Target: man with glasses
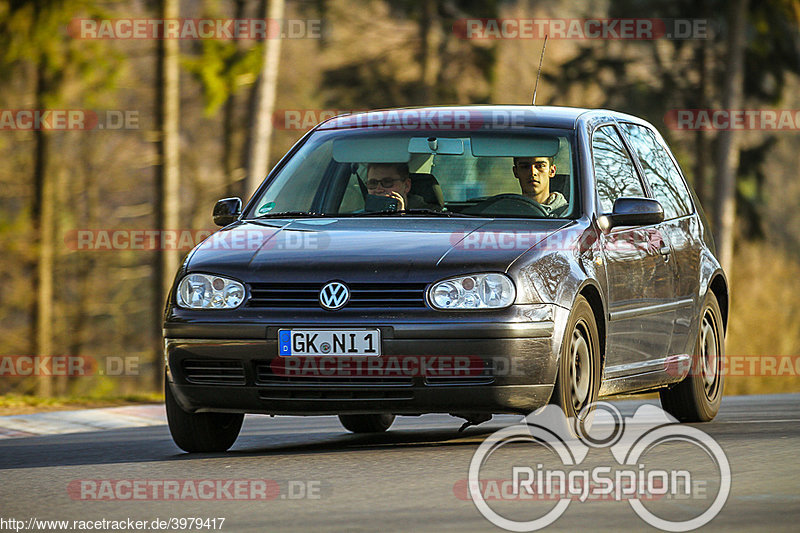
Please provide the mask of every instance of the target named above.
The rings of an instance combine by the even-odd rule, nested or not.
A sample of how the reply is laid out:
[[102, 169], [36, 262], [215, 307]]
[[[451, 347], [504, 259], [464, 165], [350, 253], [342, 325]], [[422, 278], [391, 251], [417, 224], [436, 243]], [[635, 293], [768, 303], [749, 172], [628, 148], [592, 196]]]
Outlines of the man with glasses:
[[550, 180], [556, 173], [556, 167], [553, 157], [514, 157], [513, 172], [520, 184], [522, 194], [540, 204], [549, 216], [559, 216], [569, 204], [559, 191], [550, 191]]
[[379, 196], [386, 196], [397, 200], [398, 204], [397, 210], [402, 211], [408, 209], [424, 209], [441, 210], [441, 206], [428, 204], [422, 197], [411, 193], [411, 182], [408, 164], [404, 163], [372, 163], [368, 165], [366, 185], [368, 194]]

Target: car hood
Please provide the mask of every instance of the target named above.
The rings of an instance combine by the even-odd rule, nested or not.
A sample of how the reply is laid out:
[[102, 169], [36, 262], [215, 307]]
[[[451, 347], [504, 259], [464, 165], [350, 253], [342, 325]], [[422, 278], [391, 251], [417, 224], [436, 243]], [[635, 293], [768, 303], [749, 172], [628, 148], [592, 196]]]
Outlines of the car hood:
[[340, 218], [282, 219], [243, 222], [220, 230], [198, 245], [189, 258], [188, 269], [229, 275], [246, 281], [269, 280], [318, 281], [322, 279], [401, 281], [430, 280], [457, 273], [487, 271], [506, 271], [515, 259], [549, 235], [569, 224], [563, 220], [538, 220], [467, 218], [380, 217], [376, 218]]

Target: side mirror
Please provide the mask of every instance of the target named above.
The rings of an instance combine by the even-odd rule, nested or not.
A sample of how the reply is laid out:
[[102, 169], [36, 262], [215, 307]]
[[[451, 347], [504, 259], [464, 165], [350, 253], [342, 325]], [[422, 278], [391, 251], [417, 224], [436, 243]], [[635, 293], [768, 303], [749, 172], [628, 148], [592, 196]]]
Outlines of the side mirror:
[[215, 205], [213, 211], [213, 219], [215, 224], [219, 226], [226, 226], [234, 222], [241, 215], [242, 207], [242, 200], [237, 197], [220, 199]]
[[602, 229], [607, 231], [615, 227], [622, 226], [640, 226], [658, 224], [664, 220], [664, 212], [661, 204], [657, 201], [652, 199], [635, 197], [622, 197], [615, 201], [612, 214], [601, 216], [598, 221]]

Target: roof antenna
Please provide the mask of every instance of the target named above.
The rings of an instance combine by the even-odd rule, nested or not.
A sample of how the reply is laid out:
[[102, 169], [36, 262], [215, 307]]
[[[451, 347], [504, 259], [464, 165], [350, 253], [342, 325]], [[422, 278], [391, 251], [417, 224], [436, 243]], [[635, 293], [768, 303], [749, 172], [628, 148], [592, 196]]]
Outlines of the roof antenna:
[[538, 88], [538, 84], [542, 66], [543, 59], [545, 51], [548, 35], [545, 35], [544, 41], [541, 53], [540, 59], [535, 86], [533, 94], [532, 102], [532, 106], [535, 106], [536, 94]]

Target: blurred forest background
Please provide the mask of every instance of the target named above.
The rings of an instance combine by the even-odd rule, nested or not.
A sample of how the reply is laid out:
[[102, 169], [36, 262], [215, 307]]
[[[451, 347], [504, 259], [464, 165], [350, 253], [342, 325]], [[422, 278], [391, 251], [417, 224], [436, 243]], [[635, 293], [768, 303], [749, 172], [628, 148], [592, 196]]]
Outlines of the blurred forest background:
[[[158, 229], [214, 230], [210, 212], [217, 198], [233, 195], [245, 197], [301, 135], [329, 112], [413, 105], [500, 103], [529, 105], [542, 43], [535, 39], [466, 40], [453, 31], [454, 22], [466, 18], [683, 18], [708, 20], [708, 37], [679, 40], [548, 40], [537, 104], [608, 108], [641, 116], [658, 127], [674, 151], [732, 257], [725, 262], [733, 293], [726, 353], [738, 356], [799, 356], [800, 339], [800, 131], [686, 131], [670, 129], [664, 121], [669, 110], [719, 108], [800, 110], [800, 2], [796, 0], [626, 0], [615, 2], [584, 2], [577, 0], [204, 0], [34, 1], [0, 0], [0, 110], [39, 109], [83, 109], [133, 112], [138, 120], [128, 128], [57, 131], [0, 129], [0, 355], [77, 355], [95, 358], [102, 368], [110, 357], [138, 362], [130, 376], [0, 378], [0, 394], [108, 396], [157, 391], [162, 370], [160, 328], [166, 286], [187, 251], [74, 250], [75, 229]], [[73, 19], [174, 18], [269, 18], [320, 21], [319, 29], [297, 38], [254, 40], [75, 39], [67, 29]], [[800, 378], [790, 375], [727, 378], [727, 394], [798, 391]], [[302, 118], [298, 127], [286, 123], [287, 116]]]

